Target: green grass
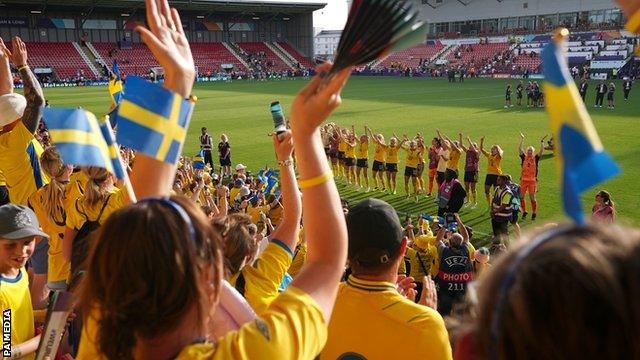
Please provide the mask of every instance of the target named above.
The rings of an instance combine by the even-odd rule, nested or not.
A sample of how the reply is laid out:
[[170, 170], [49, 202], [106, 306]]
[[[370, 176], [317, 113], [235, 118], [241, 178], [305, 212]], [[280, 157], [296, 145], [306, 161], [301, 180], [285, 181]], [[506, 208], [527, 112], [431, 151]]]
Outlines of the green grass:
[[[503, 170], [518, 179], [520, 169], [517, 147], [520, 131], [527, 135], [526, 145], [531, 144], [538, 147], [540, 138], [549, 132], [547, 115], [543, 109], [512, 108], [508, 110], [502, 109], [505, 83], [517, 84], [516, 80], [473, 79], [461, 84], [450, 84], [444, 79], [394, 78], [363, 78], [353, 77], [343, 92], [343, 103], [330, 120], [343, 125], [355, 124], [358, 132], [367, 124], [388, 139], [393, 131], [400, 135], [421, 132], [427, 137], [434, 135], [436, 128], [453, 137], [460, 131], [476, 140], [485, 135], [488, 144], [499, 143], [505, 151]], [[199, 149], [197, 137], [201, 126], [206, 126], [215, 139], [224, 132], [231, 138], [233, 164], [241, 162], [253, 169], [276, 164], [271, 139], [267, 135], [272, 128], [269, 103], [274, 100], [280, 100], [287, 114], [294, 96], [305, 83], [302, 79], [285, 81], [216, 83], [197, 84], [193, 92], [199, 99], [192, 121], [184, 153], [193, 154]], [[616, 95], [618, 107], [614, 110], [593, 108], [595, 84], [591, 84], [588, 100], [589, 109], [603, 143], [624, 170], [622, 175], [600, 186], [611, 192], [621, 218], [630, 223], [640, 226], [640, 135], [638, 89], [632, 89], [631, 101], [624, 103], [621, 91]], [[53, 106], [82, 106], [97, 114], [103, 113], [109, 104], [106, 88], [67, 88], [45, 89], [45, 95]], [[547, 156], [540, 161], [539, 204], [539, 221], [561, 221], [562, 215], [557, 178], [552, 157]], [[419, 204], [404, 199], [402, 178], [403, 158], [401, 154], [398, 195], [394, 196], [377, 193], [358, 193], [341, 183], [337, 184], [343, 196], [355, 202], [371, 195], [381, 198], [392, 204], [402, 214], [435, 213], [436, 207], [432, 200], [422, 199]], [[491, 232], [486, 207], [480, 206], [475, 211], [463, 210], [463, 219], [477, 231], [480, 240]], [[585, 210], [592, 205], [595, 191], [586, 191], [583, 197]], [[486, 159], [481, 160], [481, 184], [486, 170]], [[528, 219], [521, 224], [525, 228], [532, 225]]]

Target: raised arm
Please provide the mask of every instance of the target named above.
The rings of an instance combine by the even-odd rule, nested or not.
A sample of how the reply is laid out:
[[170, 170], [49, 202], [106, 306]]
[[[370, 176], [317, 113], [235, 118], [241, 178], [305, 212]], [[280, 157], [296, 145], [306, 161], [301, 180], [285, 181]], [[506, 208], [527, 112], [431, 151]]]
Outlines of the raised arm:
[[293, 150], [293, 141], [291, 132], [287, 130], [284, 134], [280, 135], [283, 140], [279, 140], [278, 135], [272, 135], [280, 170], [280, 176], [282, 188], [282, 195], [286, 206], [283, 211], [283, 217], [281, 223], [273, 233], [272, 237], [281, 241], [293, 252], [297, 243], [298, 237], [300, 220], [302, 215], [302, 205], [300, 195], [297, 186], [293, 164], [292, 154]]
[[0, 96], [12, 93], [14, 88], [13, 81], [10, 69], [8, 50], [3, 41], [0, 37]]
[[[188, 41], [184, 32], [180, 18], [177, 11], [164, 6], [159, 9], [155, 1], [146, 1], [146, 16], [149, 29], [143, 26], [138, 26], [134, 29], [140, 34], [142, 39], [163, 69], [165, 74], [164, 87], [186, 98], [191, 94], [195, 76], [195, 68]], [[136, 158], [131, 177], [132, 183], [138, 199], [156, 196], [168, 196], [176, 171], [176, 165], [160, 161], [143, 154], [139, 153]]]
[[480, 150], [484, 155], [488, 157], [490, 154], [484, 148], [484, 135], [480, 140]]
[[542, 157], [543, 154], [545, 149], [545, 141], [547, 137], [547, 135], [545, 135], [545, 136], [541, 138], [540, 143], [540, 147], [538, 152], [538, 156], [541, 157]]
[[470, 240], [468, 231], [466, 227], [462, 221], [458, 213], [455, 214], [455, 215], [457, 223], [458, 223], [458, 227], [460, 235], [463, 237], [463, 243], [466, 245]]
[[347, 245], [347, 230], [339, 194], [335, 184], [329, 176], [331, 169], [324, 153], [318, 127], [341, 102], [340, 93], [351, 72], [349, 67], [328, 80], [327, 85], [319, 89], [320, 85], [332, 64], [326, 63], [318, 67], [317, 75], [297, 96], [293, 103], [291, 113], [292, 134], [295, 140], [294, 147], [297, 156], [305, 161], [298, 163], [300, 179], [310, 181], [305, 186], [301, 186], [303, 195], [303, 212], [305, 216], [305, 233], [308, 249], [307, 261], [292, 284], [311, 295], [322, 309], [326, 320], [330, 319], [340, 279], [343, 273], [346, 261]]
[[376, 144], [381, 145], [381, 143], [376, 136], [375, 137], [371, 129], [367, 126], [365, 126], [365, 130], [368, 132], [369, 136]]
[[[462, 151], [467, 152], [469, 148], [465, 147], [463, 141], [463, 134], [461, 133], [459, 133], [459, 139], [460, 149], [461, 147]], [[467, 138], [469, 143], [469, 147], [471, 147], [471, 140], [468, 136]]]
[[[40, 85], [37, 79], [29, 67], [27, 61], [27, 51], [26, 46], [22, 40], [17, 36], [12, 39], [12, 52], [7, 53], [18, 70], [24, 85], [24, 96], [27, 100], [27, 104], [22, 117], [22, 121], [24, 125], [30, 132], [35, 133], [38, 127], [42, 114], [42, 108], [44, 104], [44, 96]], [[5, 48], [5, 53], [9, 50]]]
[[525, 140], [525, 135], [522, 133], [520, 133], [520, 139], [518, 147], [519, 154], [522, 155], [524, 154], [523, 146], [524, 138]]

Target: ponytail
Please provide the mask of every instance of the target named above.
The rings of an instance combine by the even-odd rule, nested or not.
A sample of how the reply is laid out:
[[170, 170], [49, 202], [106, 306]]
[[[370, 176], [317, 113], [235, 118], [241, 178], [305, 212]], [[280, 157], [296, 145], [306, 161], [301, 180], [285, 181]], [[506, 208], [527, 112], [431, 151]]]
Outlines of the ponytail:
[[65, 190], [66, 184], [57, 179], [64, 174], [65, 168], [58, 151], [55, 147], [48, 147], [42, 154], [40, 160], [42, 171], [52, 180], [43, 189], [42, 204], [49, 220], [55, 223], [63, 223], [65, 220], [65, 211], [64, 206]]
[[83, 202], [85, 208], [92, 208], [106, 199], [109, 189], [104, 186], [104, 183], [110, 178], [110, 173], [105, 169], [97, 167], [90, 167], [86, 169], [86, 173], [89, 179], [87, 182]]

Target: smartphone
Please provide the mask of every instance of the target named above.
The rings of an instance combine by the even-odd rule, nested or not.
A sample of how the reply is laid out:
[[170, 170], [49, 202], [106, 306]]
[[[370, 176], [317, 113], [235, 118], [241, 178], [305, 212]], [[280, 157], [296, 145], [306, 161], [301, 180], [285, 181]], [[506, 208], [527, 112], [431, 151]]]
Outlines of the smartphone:
[[274, 129], [276, 134], [280, 134], [286, 131], [286, 123], [282, 107], [279, 101], [276, 101], [271, 103], [270, 109], [272, 116], [274, 124]]

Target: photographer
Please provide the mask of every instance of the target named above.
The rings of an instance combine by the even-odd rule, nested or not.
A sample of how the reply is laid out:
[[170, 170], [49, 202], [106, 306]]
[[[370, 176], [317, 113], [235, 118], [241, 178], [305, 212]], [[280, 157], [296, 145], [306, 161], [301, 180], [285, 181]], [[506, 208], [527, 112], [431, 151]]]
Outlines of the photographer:
[[445, 180], [440, 187], [438, 192], [439, 194], [438, 207], [438, 216], [444, 216], [445, 213], [458, 213], [464, 204], [464, 200], [467, 194], [463, 186], [458, 179], [457, 173], [453, 171], [446, 172]]
[[462, 300], [466, 292], [467, 284], [473, 280], [473, 268], [468, 245], [469, 243], [469, 234], [467, 229], [457, 214], [454, 214], [455, 226], [451, 226], [447, 221], [444, 226], [437, 231], [436, 243], [440, 260], [438, 273], [436, 277], [436, 283], [438, 287], [438, 312], [444, 316], [451, 314], [454, 304]]

